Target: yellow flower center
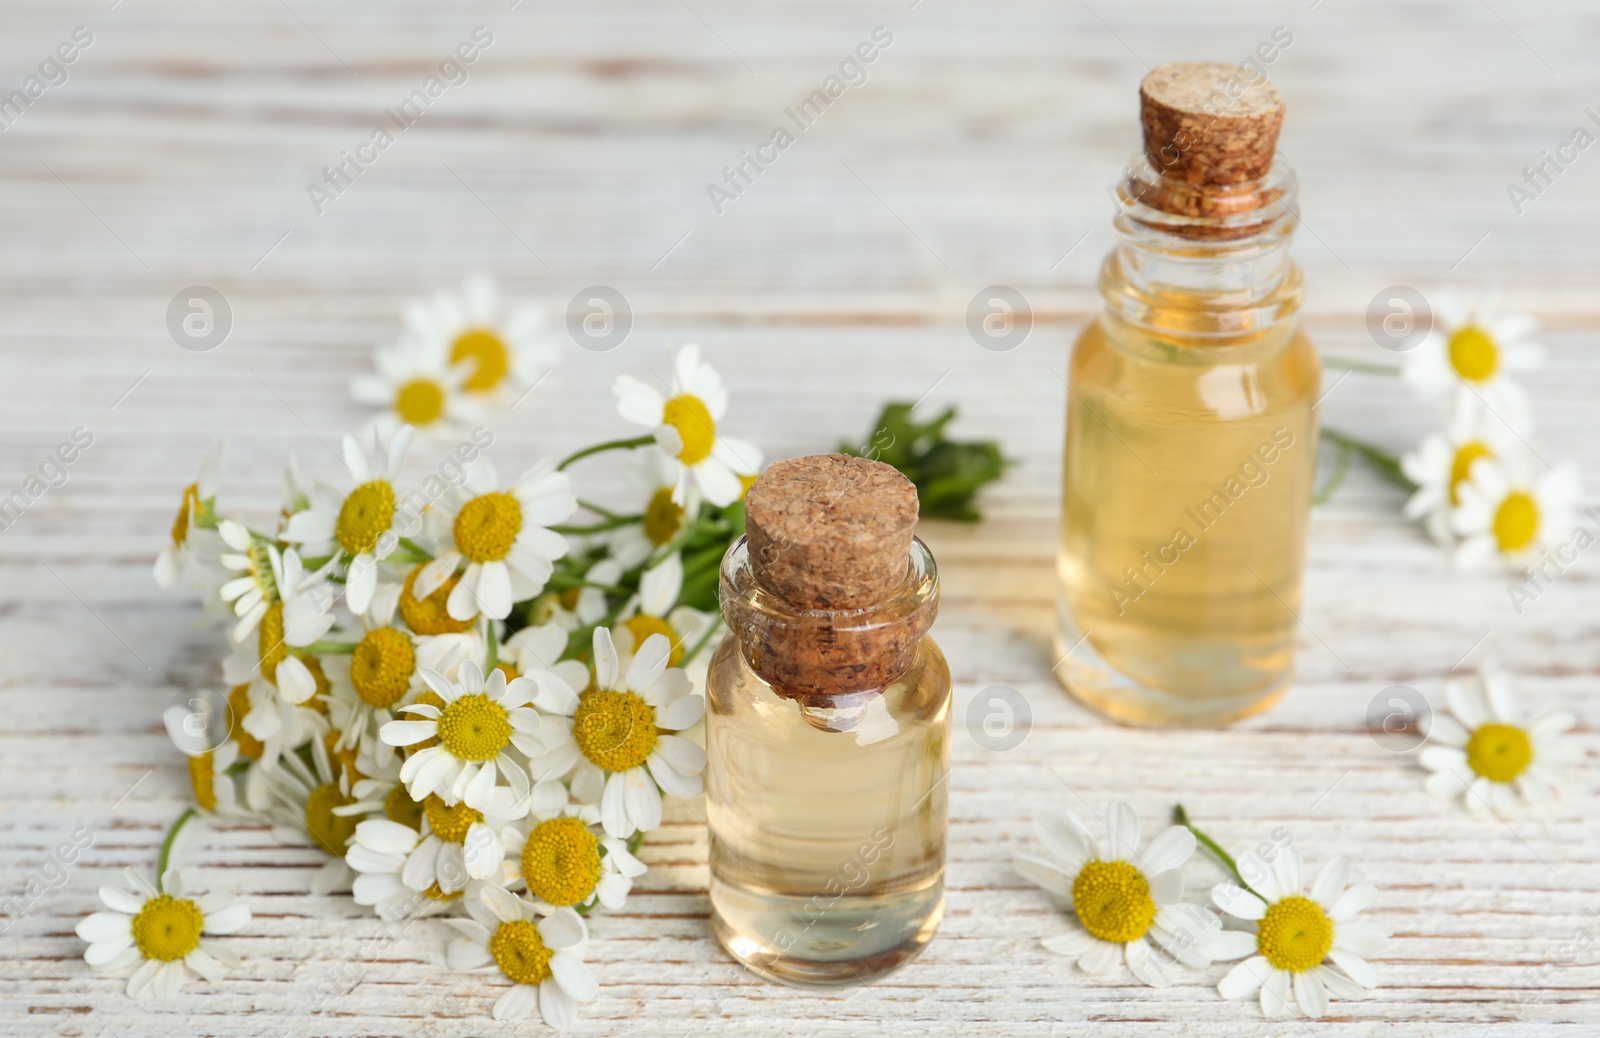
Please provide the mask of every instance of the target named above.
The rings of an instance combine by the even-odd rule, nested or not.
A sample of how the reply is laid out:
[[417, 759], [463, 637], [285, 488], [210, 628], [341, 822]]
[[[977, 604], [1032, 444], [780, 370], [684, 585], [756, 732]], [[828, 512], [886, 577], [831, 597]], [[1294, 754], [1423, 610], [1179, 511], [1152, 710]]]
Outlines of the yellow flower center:
[[512, 663], [506, 662], [501, 662], [497, 664], [495, 669], [500, 671], [505, 677], [508, 683], [515, 680], [519, 675], [517, 669]]
[[492, 761], [508, 744], [512, 730], [507, 711], [483, 693], [461, 696], [445, 707], [438, 721], [438, 732], [442, 744], [453, 756], [466, 761]]
[[667, 639], [671, 647], [668, 666], [677, 666], [684, 654], [681, 638], [669, 622], [661, 618], [640, 613], [626, 620], [623, 625], [632, 635], [634, 652], [638, 651], [648, 637], [654, 634], [663, 634]]
[[1532, 762], [1534, 755], [1533, 746], [1525, 730], [1516, 726], [1499, 723], [1486, 723], [1473, 730], [1466, 747], [1468, 764], [1478, 775], [1497, 783], [1509, 783], [1523, 773]]
[[522, 873], [530, 893], [553, 905], [562, 906], [574, 905], [586, 899], [594, 892], [602, 871], [598, 838], [577, 818], [561, 817], [541, 822], [529, 835], [521, 858]]
[[1458, 376], [1469, 381], [1479, 382], [1489, 379], [1499, 367], [1498, 349], [1494, 340], [1486, 331], [1475, 326], [1467, 326], [1455, 332], [1449, 340], [1448, 349], [1450, 364]]
[[685, 510], [672, 499], [672, 488], [664, 487], [655, 491], [645, 509], [643, 519], [643, 529], [650, 542], [658, 547], [664, 546], [672, 541], [682, 527]]
[[327, 694], [331, 688], [331, 683], [327, 677], [319, 659], [308, 654], [296, 653], [296, 657], [303, 663], [311, 674], [314, 682], [313, 696], [302, 705], [324, 715], [328, 714]]
[[207, 750], [201, 754], [187, 758], [188, 768], [196, 804], [203, 811], [213, 811], [217, 805], [214, 784], [214, 772], [212, 751]]
[[354, 799], [342, 793], [336, 784], [328, 783], [318, 787], [309, 794], [305, 810], [304, 821], [307, 832], [319, 847], [332, 856], [342, 858], [360, 820], [356, 817], [335, 815], [332, 809], [353, 803]]
[[478, 496], [467, 502], [458, 514], [454, 524], [454, 538], [456, 546], [468, 559], [479, 563], [504, 559], [509, 554], [522, 527], [522, 509], [519, 501], [509, 493], [493, 492]]
[[552, 950], [546, 947], [534, 923], [524, 918], [513, 922], [500, 924], [490, 939], [489, 950], [503, 973], [517, 983], [535, 986], [551, 976], [549, 962], [553, 954]]
[[415, 580], [423, 566], [419, 565], [410, 572], [405, 579], [399, 601], [399, 609], [408, 627], [417, 634], [427, 636], [464, 632], [472, 626], [473, 619], [458, 621], [449, 616], [447, 605], [449, 595], [460, 579], [459, 575], [452, 575], [445, 583], [424, 599], [418, 599], [414, 592]]
[[472, 824], [483, 821], [484, 816], [463, 802], [449, 806], [436, 794], [429, 794], [422, 805], [432, 832], [442, 840], [451, 843], [463, 843]]
[[463, 332], [452, 345], [450, 359], [452, 365], [466, 361], [474, 362], [473, 372], [463, 385], [466, 390], [474, 392], [484, 392], [493, 389], [506, 375], [509, 369], [509, 351], [501, 338], [491, 328], [475, 327]]
[[1334, 937], [1333, 924], [1319, 904], [1305, 896], [1294, 895], [1269, 906], [1258, 927], [1258, 949], [1274, 968], [1293, 973], [1303, 973], [1322, 963], [1332, 948]]
[[270, 682], [275, 682], [277, 666], [288, 656], [288, 648], [284, 640], [283, 606], [281, 602], [275, 602], [263, 615], [258, 626], [258, 656], [261, 674]]
[[192, 484], [184, 490], [181, 505], [173, 524], [171, 534], [172, 543], [176, 546], [181, 546], [185, 544], [191, 515], [198, 510], [200, 501], [197, 484]]
[[465, 889], [445, 893], [436, 879], [423, 892], [426, 897], [436, 901], [454, 901], [464, 896]]
[[333, 767], [336, 780], [342, 774], [346, 776], [352, 784], [364, 777], [355, 766], [357, 751], [354, 746], [339, 748], [338, 744], [343, 734], [340, 729], [330, 729], [323, 737], [323, 741]]
[[1537, 535], [1540, 523], [1540, 512], [1536, 500], [1528, 493], [1521, 491], [1513, 491], [1506, 496], [1497, 509], [1493, 522], [1493, 531], [1501, 552], [1513, 552], [1528, 547]]
[[[418, 693], [413, 702], [417, 704], [426, 704], [434, 706], [442, 711], [446, 705], [443, 699], [432, 691], [426, 689]], [[440, 739], [436, 734], [408, 747], [402, 748], [401, 753], [407, 756], [434, 746], [440, 745]], [[416, 715], [402, 713], [402, 719], [419, 719]]]
[[743, 500], [754, 482], [759, 478], [759, 474], [746, 474], [739, 476], [741, 487], [739, 500]]
[[589, 761], [609, 772], [623, 772], [645, 763], [658, 741], [653, 708], [632, 692], [597, 690], [583, 693], [574, 716], [573, 737], [581, 751]]
[[335, 529], [335, 535], [341, 547], [349, 554], [356, 555], [372, 552], [383, 533], [388, 530], [394, 518], [396, 505], [394, 490], [387, 480], [374, 480], [360, 485], [350, 492], [341, 506]]
[[1452, 461], [1449, 488], [1450, 501], [1452, 505], [1459, 505], [1459, 486], [1469, 479], [1472, 463], [1481, 458], [1494, 458], [1493, 452], [1484, 444], [1478, 441], [1471, 441], [1460, 446], [1457, 450]]
[[417, 378], [406, 382], [400, 386], [396, 396], [395, 408], [401, 419], [415, 426], [426, 426], [438, 420], [444, 412], [445, 396], [443, 388], [431, 379]]
[[424, 808], [412, 799], [403, 784], [396, 784], [384, 799], [384, 814], [390, 820], [420, 832]]
[[692, 394], [682, 394], [666, 402], [664, 410], [663, 423], [672, 426], [679, 432], [683, 445], [677, 457], [686, 465], [694, 465], [710, 456], [715, 440], [715, 423], [705, 403]]
[[142, 955], [149, 960], [171, 961], [182, 959], [198, 947], [204, 922], [202, 913], [194, 901], [162, 894], [147, 901], [131, 921], [132, 934]]
[[1073, 883], [1073, 900], [1074, 910], [1085, 929], [1093, 936], [1112, 943], [1125, 943], [1144, 937], [1155, 919], [1156, 905], [1150, 894], [1147, 880], [1135, 867], [1124, 861], [1090, 861], [1083, 866]]
[[416, 661], [415, 652], [409, 635], [393, 627], [378, 627], [367, 632], [353, 651], [351, 666], [352, 684], [362, 701], [374, 707], [387, 708], [397, 702], [409, 688]]
[[264, 744], [244, 729], [243, 721], [251, 709], [248, 698], [249, 684], [241, 684], [231, 688], [228, 700], [230, 734], [238, 746], [241, 755], [251, 760], [259, 760], [264, 752]]

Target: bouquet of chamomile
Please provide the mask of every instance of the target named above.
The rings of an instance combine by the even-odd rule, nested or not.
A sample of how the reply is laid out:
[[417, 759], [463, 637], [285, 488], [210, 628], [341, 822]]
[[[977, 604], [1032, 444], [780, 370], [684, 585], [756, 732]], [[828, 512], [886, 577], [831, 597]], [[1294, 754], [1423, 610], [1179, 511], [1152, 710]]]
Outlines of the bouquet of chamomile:
[[[720, 429], [728, 398], [719, 376], [692, 344], [675, 351], [668, 391], [626, 374], [613, 387], [619, 417], [640, 431], [511, 473], [489, 461], [493, 431], [458, 421], [516, 393], [517, 339], [472, 326], [458, 336], [471, 350], [435, 353], [431, 369], [415, 341], [379, 356], [378, 375], [358, 380], [356, 398], [385, 405], [342, 449], [348, 478], [338, 485], [307, 481], [291, 455], [280, 513], [266, 521], [227, 515], [219, 501], [224, 444], [213, 444], [154, 568], [158, 584], [189, 583], [224, 615], [229, 649], [217, 704], [182, 701], [164, 719], [187, 764], [199, 813], [268, 822], [276, 838], [326, 853], [311, 892], [346, 892], [390, 923], [437, 915], [454, 930], [445, 959], [454, 972], [481, 971], [509, 986], [493, 1005], [496, 1019], [542, 1018], [561, 1028], [599, 989], [583, 959], [595, 913], [620, 909], [646, 867], [637, 855], [643, 838], [662, 823], [664, 794], [687, 799], [702, 793], [704, 679], [719, 624], [717, 593], [721, 557], [744, 530], [742, 497], [761, 469], [761, 451]], [[130, 889], [102, 888], [106, 908], [79, 924], [91, 968], [131, 971], [129, 994], [175, 995], [191, 972], [213, 982], [240, 963], [219, 937], [249, 925], [248, 905], [223, 894], [187, 895], [168, 854], [191, 809], [175, 823], [161, 851], [154, 882], [129, 869]], [[950, 413], [919, 427], [905, 405], [891, 405], [870, 445], [937, 491], [952, 517], [973, 518], [972, 494], [1002, 467], [993, 444], [951, 444], [941, 432]], [[586, 457], [625, 451], [628, 499], [603, 505], [581, 496], [572, 475]], [[419, 429], [444, 459], [418, 482], [401, 475]]]

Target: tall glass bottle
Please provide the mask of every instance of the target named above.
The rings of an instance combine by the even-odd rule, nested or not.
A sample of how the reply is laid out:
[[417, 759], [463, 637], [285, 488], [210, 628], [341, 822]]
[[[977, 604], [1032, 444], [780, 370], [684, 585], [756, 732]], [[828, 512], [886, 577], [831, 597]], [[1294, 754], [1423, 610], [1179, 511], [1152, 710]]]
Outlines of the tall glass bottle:
[[915, 490], [896, 470], [875, 462], [832, 455], [775, 463], [752, 487], [746, 499], [749, 535], [729, 549], [721, 573], [722, 610], [731, 630], [711, 660], [707, 683], [707, 792], [712, 932], [731, 955], [762, 976], [794, 984], [832, 986], [865, 982], [910, 960], [929, 942], [942, 916], [951, 690], [948, 666], [927, 632], [937, 608], [938, 580], [932, 556], [911, 534], [916, 514]]
[[1141, 86], [1145, 147], [1118, 188], [1117, 245], [1104, 262], [1099, 283], [1107, 308], [1077, 339], [1070, 365], [1060, 550], [1056, 672], [1074, 696], [1119, 721], [1158, 725], [1216, 725], [1269, 707], [1290, 685], [1316, 450], [1320, 365], [1315, 349], [1296, 324], [1303, 286], [1287, 250], [1296, 221], [1296, 176], [1273, 153], [1283, 108], [1271, 83], [1238, 67], [1193, 63], [1157, 68]]

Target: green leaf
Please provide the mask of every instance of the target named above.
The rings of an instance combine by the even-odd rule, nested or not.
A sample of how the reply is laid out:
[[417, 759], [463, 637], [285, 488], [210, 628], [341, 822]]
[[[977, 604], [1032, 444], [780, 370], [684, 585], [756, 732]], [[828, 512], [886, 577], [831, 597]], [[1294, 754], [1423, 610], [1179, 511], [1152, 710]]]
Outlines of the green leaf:
[[839, 452], [853, 456], [866, 457], [892, 465], [908, 477], [918, 488], [921, 516], [973, 521], [982, 518], [974, 499], [983, 485], [1001, 477], [1007, 463], [995, 441], [956, 441], [945, 438], [945, 427], [957, 416], [953, 405], [925, 423], [912, 418], [913, 403], [891, 402], [885, 406], [864, 446], [840, 445]]

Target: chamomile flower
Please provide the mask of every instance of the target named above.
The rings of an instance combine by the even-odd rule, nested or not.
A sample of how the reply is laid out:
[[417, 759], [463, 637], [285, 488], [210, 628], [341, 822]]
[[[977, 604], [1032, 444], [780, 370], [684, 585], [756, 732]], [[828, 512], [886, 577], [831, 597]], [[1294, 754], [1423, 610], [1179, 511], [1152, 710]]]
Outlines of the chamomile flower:
[[625, 669], [636, 648], [653, 634], [665, 635], [671, 646], [668, 667], [677, 667], [689, 649], [696, 645], [714, 621], [711, 615], [689, 606], [676, 605], [682, 586], [684, 573], [681, 555], [674, 553], [641, 575], [638, 595], [624, 612], [625, 616], [615, 630], [615, 643], [621, 666]]
[[1243, 875], [1262, 877], [1251, 891], [1231, 881], [1213, 889], [1213, 902], [1227, 915], [1254, 925], [1254, 930], [1222, 930], [1209, 941], [1213, 957], [1219, 961], [1244, 960], [1230, 970], [1217, 987], [1224, 999], [1240, 999], [1258, 993], [1264, 1015], [1277, 1016], [1295, 1005], [1308, 1017], [1317, 1018], [1327, 1013], [1329, 996], [1356, 1000], [1378, 984], [1376, 972], [1365, 958], [1383, 949], [1389, 937], [1375, 925], [1355, 920], [1355, 915], [1374, 901], [1378, 890], [1368, 882], [1347, 887], [1349, 868], [1342, 856], [1326, 861], [1307, 893], [1304, 886], [1302, 857], [1294, 847], [1279, 848], [1271, 862], [1253, 852], [1239, 859], [1239, 869]]
[[405, 521], [397, 507], [398, 495], [394, 486], [415, 433], [411, 427], [402, 425], [387, 439], [372, 433], [370, 453], [354, 437], [344, 437], [344, 461], [357, 485], [346, 494], [319, 482], [312, 491], [312, 506], [289, 517], [284, 527], [284, 540], [301, 544], [335, 543], [347, 561], [345, 600], [352, 613], [366, 613], [376, 586], [378, 562], [396, 549], [402, 531], [396, 521]]
[[1496, 313], [1495, 299], [1468, 303], [1453, 294], [1444, 294], [1437, 303], [1433, 329], [1419, 345], [1405, 356], [1401, 376], [1427, 395], [1441, 397], [1462, 389], [1481, 406], [1515, 421], [1527, 414], [1525, 391], [1511, 379], [1511, 373], [1539, 368], [1544, 358], [1543, 348], [1537, 341], [1538, 323], [1530, 316]]
[[217, 748], [185, 753], [196, 807], [204, 813], [228, 816], [241, 814], [238, 793], [230, 768], [241, 758], [238, 742], [229, 740]]
[[384, 725], [400, 716], [401, 704], [415, 701], [415, 695], [426, 687], [421, 674], [427, 669], [452, 679], [463, 662], [484, 657], [484, 639], [475, 629], [424, 636], [392, 623], [397, 595], [385, 595], [381, 586], [373, 607], [362, 621], [363, 633], [349, 657], [328, 662], [333, 693], [332, 720], [346, 732], [343, 745], [359, 749], [370, 743], [379, 763], [388, 763], [395, 748], [374, 737]]
[[506, 779], [524, 815], [529, 784], [528, 771], [507, 752], [511, 747], [531, 756], [542, 748], [534, 735], [540, 728], [540, 717], [530, 704], [544, 692], [532, 678], [520, 677], [509, 682], [498, 667], [486, 677], [475, 661], [461, 663], [454, 681], [432, 670], [423, 670], [420, 676], [444, 706], [419, 701], [402, 709], [411, 719], [390, 721], [379, 730], [379, 737], [393, 747], [414, 747], [435, 739], [438, 743], [412, 750], [401, 769], [401, 776], [414, 800], [420, 801], [436, 793], [448, 807], [462, 802], [479, 812], [495, 808], [496, 772]]
[[468, 394], [497, 396], [504, 399], [529, 387], [541, 373], [554, 364], [560, 353], [543, 310], [529, 304], [508, 311], [501, 306], [494, 282], [482, 277], [468, 280], [460, 293], [443, 292], [408, 307], [404, 316], [408, 335], [422, 342], [437, 345], [449, 365], [463, 368], [466, 375], [461, 387]]
[[1537, 549], [1558, 543], [1573, 531], [1580, 486], [1576, 468], [1567, 464], [1543, 473], [1533, 473], [1525, 456], [1508, 463], [1485, 457], [1471, 462], [1468, 479], [1457, 487], [1458, 504], [1450, 514], [1451, 528], [1460, 540], [1454, 554], [1455, 563], [1463, 569], [1488, 568], [1496, 559], [1513, 568], [1521, 568], [1533, 560]]
[[466, 395], [463, 387], [470, 375], [467, 364], [452, 366], [447, 362], [443, 345], [432, 341], [405, 339], [375, 350], [375, 374], [357, 376], [350, 386], [355, 400], [383, 408], [363, 426], [366, 432], [389, 437], [403, 424], [411, 425], [425, 438], [440, 439], [456, 435], [484, 418], [484, 410]]
[[546, 528], [564, 521], [576, 511], [577, 501], [569, 476], [556, 470], [554, 461], [544, 461], [526, 470], [507, 490], [498, 490], [494, 467], [487, 460], [470, 468], [463, 487], [440, 511], [439, 522], [449, 524], [452, 545], [423, 567], [416, 580], [415, 593], [428, 596], [466, 564], [447, 600], [448, 616], [464, 621], [480, 613], [498, 620], [508, 616], [513, 602], [529, 599], [541, 591], [553, 571], [553, 562], [569, 550], [565, 536]]
[[655, 387], [630, 375], [618, 376], [614, 389], [622, 419], [653, 429], [657, 444], [673, 469], [673, 502], [687, 508], [691, 485], [713, 506], [724, 507], [739, 499], [746, 487], [740, 476], [752, 476], [760, 470], [761, 452], [751, 443], [719, 434], [717, 425], [727, 408], [727, 394], [714, 368], [700, 360], [699, 346], [688, 344], [679, 349], [674, 358], [670, 396], [664, 397]]
[[[230, 682], [249, 681], [257, 674], [275, 686], [289, 703], [302, 704], [316, 693], [317, 683], [308, 663], [292, 650], [310, 646], [328, 632], [335, 620], [330, 611], [337, 594], [327, 577], [335, 564], [332, 560], [315, 573], [307, 573], [293, 547], [281, 553], [273, 545], [264, 546], [272, 576], [273, 600], [261, 599], [264, 609], [253, 608], [234, 630], [235, 635], [254, 616], [255, 644], [240, 644], [224, 664], [225, 676]], [[226, 519], [222, 524], [223, 536], [231, 546], [251, 538], [241, 525]], [[241, 578], [233, 585], [256, 582], [253, 578]], [[235, 641], [242, 642], [250, 636], [248, 631]], [[223, 596], [228, 594], [229, 586], [224, 587]]]
[[1576, 745], [1563, 737], [1577, 721], [1571, 712], [1555, 708], [1526, 719], [1508, 679], [1503, 675], [1484, 673], [1471, 677], [1451, 680], [1445, 687], [1449, 713], [1435, 714], [1427, 744], [1419, 752], [1418, 761], [1432, 773], [1424, 785], [1429, 792], [1443, 796], [1462, 796], [1471, 811], [1505, 814], [1515, 811], [1521, 804], [1538, 805], [1551, 799], [1562, 779], [1561, 768], [1578, 758]]
[[1181, 902], [1184, 886], [1182, 867], [1196, 850], [1195, 836], [1184, 826], [1167, 827], [1140, 852], [1141, 823], [1128, 804], [1114, 801], [1107, 811], [1107, 842], [1102, 844], [1074, 812], [1059, 812], [1036, 819], [1035, 832], [1045, 853], [1015, 852], [1013, 861], [1018, 871], [1041, 888], [1071, 903], [1078, 926], [1043, 942], [1046, 949], [1075, 958], [1080, 969], [1095, 976], [1110, 973], [1122, 960], [1137, 979], [1150, 986], [1166, 986], [1176, 978], [1172, 960], [1197, 969], [1210, 965], [1209, 938], [1221, 929], [1217, 917], [1205, 908]]
[[182, 575], [195, 573], [202, 568], [198, 558], [215, 554], [220, 550], [216, 536], [206, 525], [214, 522], [215, 498], [220, 486], [226, 438], [218, 436], [213, 441], [203, 458], [198, 481], [186, 488], [170, 533], [170, 542], [159, 554], [154, 565], [153, 576], [159, 587], [170, 588]]
[[[507, 878], [502, 868], [507, 852], [501, 834], [519, 808], [512, 804], [510, 791], [502, 786], [495, 791], [489, 811], [478, 811], [463, 802], [448, 806], [434, 793], [423, 799], [418, 828], [387, 818], [369, 818], [358, 823], [347, 856], [348, 865], [363, 876], [390, 877], [408, 890], [438, 899], [461, 892], [473, 880], [490, 880], [498, 884]], [[356, 890], [358, 903], [376, 905], [394, 896], [391, 879], [372, 879]]]
[[[323, 738], [329, 729], [328, 722], [319, 706], [325, 705], [315, 696], [303, 706], [290, 703], [271, 682], [260, 676], [234, 688], [235, 695], [242, 689], [238, 709], [234, 708], [235, 696], [230, 694], [230, 707], [235, 726], [232, 736], [241, 743], [241, 752], [257, 761], [263, 770], [272, 771], [281, 759], [315, 739]], [[318, 662], [309, 658], [300, 662], [308, 664]], [[246, 740], [253, 744], [246, 749]]]
[[640, 522], [627, 524], [601, 535], [608, 545], [610, 556], [622, 570], [628, 570], [643, 563], [654, 553], [670, 545], [698, 511], [699, 493], [691, 484], [685, 491], [685, 500], [681, 503], [674, 499], [680, 467], [676, 461], [654, 448], [642, 448], [632, 451], [624, 471], [624, 478], [632, 505], [641, 516]]
[[700, 794], [706, 757], [703, 748], [675, 733], [692, 727], [703, 717], [704, 699], [692, 693], [690, 680], [682, 670], [668, 667], [671, 646], [667, 638], [656, 633], [647, 638], [623, 671], [609, 629], [597, 628], [593, 635], [594, 689], [579, 694], [553, 673], [541, 676], [539, 741], [543, 751], [530, 754], [530, 770], [539, 781], [572, 776], [572, 793], [581, 803], [599, 802], [606, 835], [619, 839], [659, 827], [662, 817], [661, 791], [687, 799]]
[[220, 981], [226, 970], [241, 965], [237, 954], [211, 938], [238, 932], [250, 922], [251, 914], [245, 903], [219, 891], [194, 898], [186, 897], [182, 876], [176, 869], [165, 872], [160, 892], [132, 868], [124, 870], [132, 891], [110, 886], [101, 887], [98, 894], [108, 910], [87, 915], [74, 930], [89, 946], [84, 955], [85, 962], [96, 972], [114, 972], [137, 966], [129, 980], [126, 993], [133, 998], [152, 995], [162, 999], [176, 996], [191, 972], [210, 982]]
[[521, 884], [539, 906], [592, 906], [597, 900], [609, 910], [621, 909], [635, 879], [648, 870], [628, 849], [625, 841], [594, 831], [599, 822], [599, 806], [570, 803], [566, 787], [558, 780], [544, 780], [533, 787], [533, 808], [526, 827], [508, 827], [505, 836], [507, 875], [511, 885]]
[[230, 630], [230, 640], [236, 644], [242, 643], [257, 627], [268, 610], [279, 601], [277, 584], [268, 543], [255, 538], [245, 526], [233, 520], [221, 520], [216, 533], [227, 550], [218, 558], [222, 568], [240, 575], [222, 584], [218, 593], [221, 600], [230, 605], [239, 622]]
[[1511, 457], [1523, 449], [1516, 432], [1497, 417], [1477, 407], [1461, 405], [1464, 398], [1459, 398], [1446, 429], [1429, 435], [1410, 453], [1400, 459], [1402, 471], [1418, 487], [1404, 507], [1405, 518], [1422, 520], [1427, 530], [1436, 542], [1447, 547], [1454, 544], [1455, 538], [1450, 526], [1450, 513], [1460, 504], [1459, 487], [1469, 479], [1472, 464], [1480, 458], [1503, 459]]
[[[395, 603], [407, 627], [419, 637], [430, 637], [465, 633], [473, 630], [477, 615], [460, 620], [449, 615], [448, 600], [462, 577], [459, 573], [450, 575], [425, 595], [419, 594], [417, 585], [427, 563], [414, 567], [406, 576], [395, 599]], [[392, 609], [381, 608], [372, 611], [382, 617], [392, 616]], [[380, 622], [389, 623], [390, 619], [385, 618]]]
[[372, 908], [379, 918], [390, 923], [436, 915], [450, 910], [474, 885], [467, 880], [461, 888], [447, 891], [436, 883], [419, 890], [407, 886], [401, 877], [406, 864], [421, 838], [415, 829], [383, 819], [369, 819], [358, 823], [346, 862], [357, 874], [352, 885], [353, 900], [360, 905]]
[[359, 819], [335, 813], [335, 809], [354, 802], [349, 776], [337, 774], [323, 739], [311, 740], [312, 766], [308, 768], [297, 754], [284, 754], [278, 768], [270, 771], [252, 767], [246, 774], [246, 799], [252, 811], [273, 821], [272, 835], [280, 842], [292, 846], [311, 845], [330, 857], [311, 879], [310, 892], [319, 895], [350, 889], [353, 873], [343, 860]]
[[530, 1016], [536, 1004], [545, 1023], [560, 1030], [576, 1023], [577, 1004], [593, 1000], [598, 994], [598, 985], [582, 957], [587, 944], [587, 930], [581, 917], [571, 908], [562, 908], [542, 918], [531, 904], [503, 890], [486, 887], [479, 898], [465, 900], [468, 917], [443, 920], [463, 935], [449, 943], [445, 960], [452, 970], [467, 972], [499, 972], [516, 984], [494, 1004], [493, 1015], [496, 1020], [520, 1020]]

